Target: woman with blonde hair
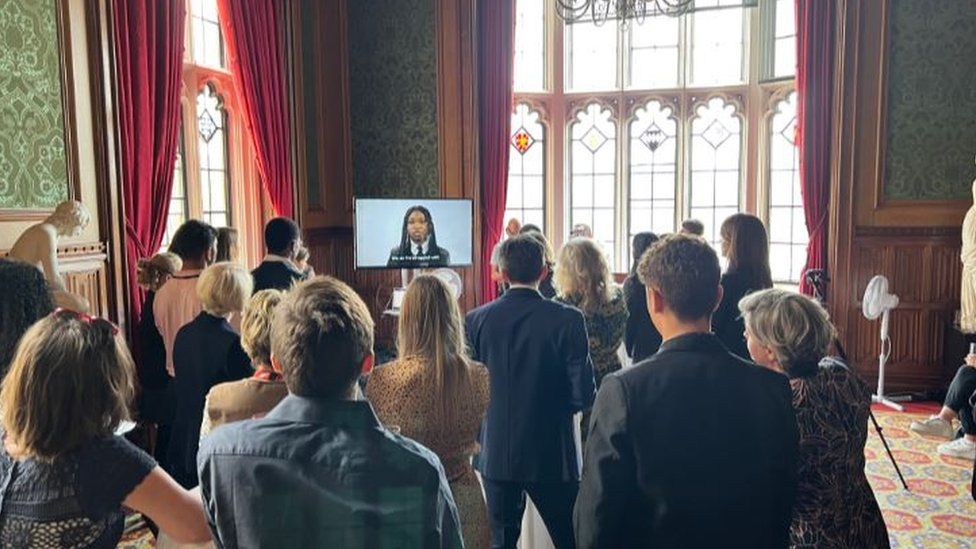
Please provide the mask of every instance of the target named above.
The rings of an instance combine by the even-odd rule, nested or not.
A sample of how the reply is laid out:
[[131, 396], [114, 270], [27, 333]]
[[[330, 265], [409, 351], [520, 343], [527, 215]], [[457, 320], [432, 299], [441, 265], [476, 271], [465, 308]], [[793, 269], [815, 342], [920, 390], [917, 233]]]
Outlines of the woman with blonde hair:
[[230, 315], [241, 312], [252, 292], [253, 282], [250, 272], [238, 263], [224, 262], [213, 264], [201, 273], [196, 286], [196, 292], [203, 309], [199, 315], [178, 331], [173, 348], [174, 377], [176, 400], [176, 410], [166, 464], [174, 478], [187, 488], [198, 485], [196, 459], [206, 395], [213, 386], [219, 383], [250, 377], [253, 373], [250, 359], [241, 346], [240, 338], [228, 321]]
[[835, 337], [835, 330], [825, 309], [810, 297], [783, 290], [769, 289], [745, 296], [737, 305], [744, 320], [748, 350], [753, 360], [762, 366], [784, 374], [790, 379], [799, 438], [797, 458], [797, 490], [790, 532], [790, 547], [889, 547], [889, 539], [883, 518], [864, 471], [865, 463], [864, 451], [871, 400], [870, 389], [839, 358], [828, 356]]
[[181, 488], [146, 453], [113, 432], [120, 423], [129, 419], [129, 406], [135, 392], [132, 358], [116, 327], [108, 321], [72, 311], [59, 310], [35, 323], [21, 340], [0, 391], [0, 439], [0, 485], [4, 486], [0, 505], [0, 547], [58, 548], [63, 547], [115, 548], [123, 532], [125, 519], [124, 506], [145, 514], [173, 539], [188, 543], [211, 539], [200, 499]]
[[[589, 238], [577, 237], [567, 242], [559, 252], [555, 270], [555, 282], [558, 292], [556, 300], [579, 309], [584, 315], [596, 386], [597, 390], [604, 376], [621, 369], [622, 365], [617, 352], [623, 342], [629, 315], [625, 297], [621, 287], [614, 283], [606, 258], [596, 241]], [[582, 413], [581, 434], [584, 443], [588, 432], [590, 412], [586, 410]]]
[[249, 300], [244, 309], [241, 327], [241, 346], [250, 359], [255, 374], [248, 378], [218, 384], [211, 388], [206, 397], [203, 422], [201, 429], [201, 438], [206, 436], [214, 428], [223, 424], [264, 415], [288, 394], [280, 369], [272, 363], [270, 340], [271, 322], [276, 308], [284, 296], [284, 292], [274, 289], [257, 291]]
[[415, 278], [408, 287], [400, 310], [397, 346], [399, 360], [374, 370], [367, 383], [366, 393], [380, 420], [389, 427], [433, 450], [441, 459], [459, 511], [465, 547], [486, 548], [489, 542], [486, 505], [480, 483], [471, 464], [471, 458], [478, 450], [478, 437], [489, 399], [489, 378], [486, 366], [468, 359], [460, 309], [448, 286], [436, 276], [422, 275]]

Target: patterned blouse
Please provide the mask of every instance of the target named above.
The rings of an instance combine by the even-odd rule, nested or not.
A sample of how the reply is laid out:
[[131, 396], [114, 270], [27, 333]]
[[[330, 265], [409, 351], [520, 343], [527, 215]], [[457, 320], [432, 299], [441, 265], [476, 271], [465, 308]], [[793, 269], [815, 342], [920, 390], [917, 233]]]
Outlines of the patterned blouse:
[[[591, 312], [583, 311], [588, 336], [590, 353], [595, 375], [597, 388], [605, 375], [621, 369], [622, 365], [617, 352], [622, 344], [629, 314], [623, 292], [620, 286], [614, 285], [610, 290], [611, 299]], [[559, 296], [555, 300], [580, 309], [580, 297], [573, 295]]]
[[798, 471], [798, 487], [790, 535], [790, 547], [845, 548], [851, 547], [866, 548], [890, 547], [887, 530], [875, 497], [866, 477], [864, 452], [870, 406], [870, 390], [842, 361], [825, 357], [814, 375], [790, 379], [799, 434]]

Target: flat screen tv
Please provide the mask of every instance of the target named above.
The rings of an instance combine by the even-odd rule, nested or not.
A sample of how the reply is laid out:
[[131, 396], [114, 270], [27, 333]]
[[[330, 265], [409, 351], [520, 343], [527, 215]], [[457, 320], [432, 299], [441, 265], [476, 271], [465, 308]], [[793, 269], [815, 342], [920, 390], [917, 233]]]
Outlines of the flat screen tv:
[[472, 266], [473, 218], [473, 202], [469, 199], [433, 199], [429, 198], [407, 199], [393, 199], [355, 198], [355, 256], [357, 269], [389, 268], [394, 269], [409, 269]]

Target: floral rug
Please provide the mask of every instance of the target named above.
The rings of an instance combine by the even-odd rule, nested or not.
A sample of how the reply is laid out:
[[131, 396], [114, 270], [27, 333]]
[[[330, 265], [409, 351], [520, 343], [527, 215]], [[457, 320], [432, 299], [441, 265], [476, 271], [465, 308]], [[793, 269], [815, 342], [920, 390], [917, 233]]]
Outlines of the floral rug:
[[973, 462], [939, 455], [935, 449], [943, 440], [917, 434], [909, 429], [910, 423], [919, 418], [925, 418], [938, 409], [936, 405], [910, 404], [904, 413], [875, 405], [874, 413], [912, 492], [905, 492], [873, 425], [869, 424], [869, 433], [866, 451], [866, 472], [883, 513], [888, 529], [892, 547], [905, 548], [976, 548], [976, 502], [972, 498], [970, 487], [973, 471]]

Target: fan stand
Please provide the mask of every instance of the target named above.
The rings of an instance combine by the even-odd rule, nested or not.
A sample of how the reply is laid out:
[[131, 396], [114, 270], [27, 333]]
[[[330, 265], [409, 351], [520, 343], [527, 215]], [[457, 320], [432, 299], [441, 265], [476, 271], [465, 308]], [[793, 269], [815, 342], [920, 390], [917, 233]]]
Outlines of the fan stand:
[[885, 310], [883, 314], [881, 332], [881, 348], [879, 358], [878, 383], [877, 391], [872, 397], [872, 401], [891, 408], [900, 412], [904, 412], [904, 407], [897, 403], [911, 400], [911, 396], [888, 396], [884, 394], [885, 366], [887, 361], [891, 353], [891, 341], [887, 331], [889, 315], [889, 311]]

